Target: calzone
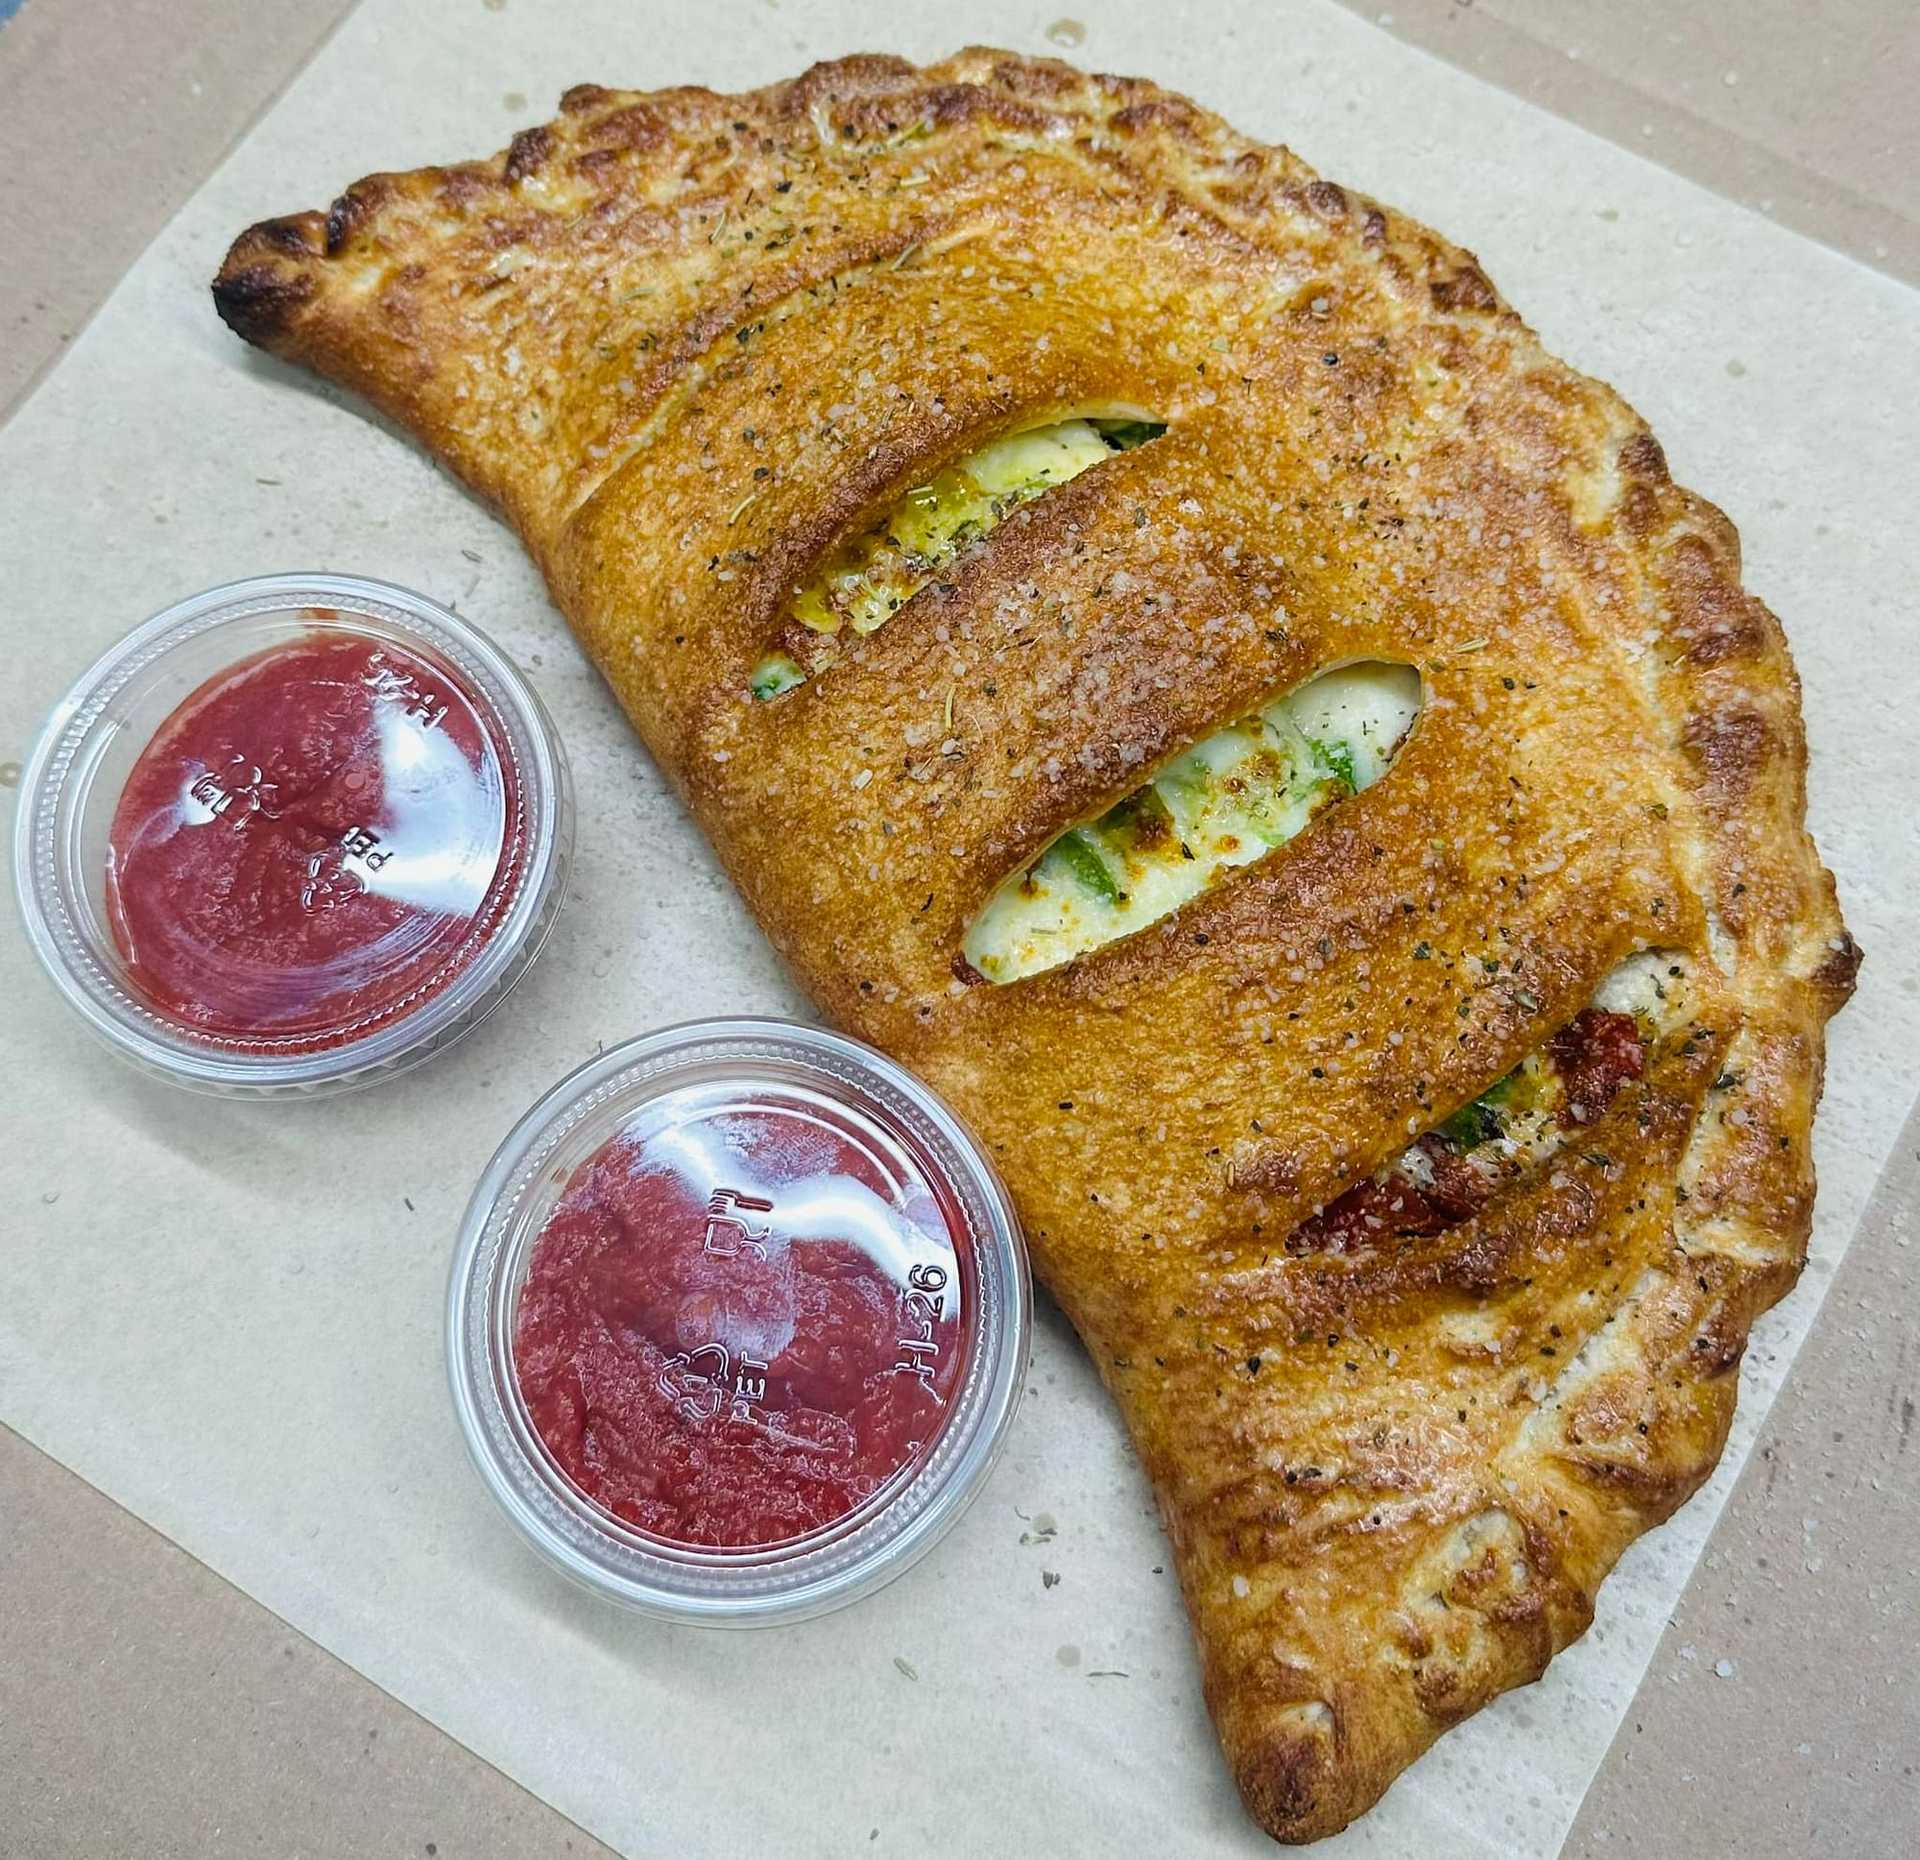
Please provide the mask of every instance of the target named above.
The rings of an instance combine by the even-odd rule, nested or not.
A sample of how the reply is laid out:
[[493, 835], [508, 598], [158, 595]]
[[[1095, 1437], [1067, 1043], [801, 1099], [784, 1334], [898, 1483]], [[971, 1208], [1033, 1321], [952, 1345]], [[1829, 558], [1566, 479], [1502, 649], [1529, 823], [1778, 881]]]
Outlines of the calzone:
[[1341, 1828], [1437, 1737], [1579, 1637], [1620, 1553], [1695, 1491], [1722, 1451], [1750, 1322], [1791, 1287], [1806, 1255], [1824, 1023], [1849, 994], [1858, 957], [1804, 824], [1805, 743], [1795, 675], [1776, 619], [1741, 584], [1737, 535], [1719, 511], [1672, 481], [1656, 438], [1618, 395], [1549, 356], [1468, 253], [1154, 85], [977, 49], [931, 67], [853, 56], [749, 95], [579, 88], [497, 157], [359, 180], [331, 205], [243, 232], [213, 286], [220, 315], [245, 338], [360, 393], [501, 510], [767, 933], [826, 1016], [913, 1066], [965, 1114], [1012, 1187], [1038, 1267], [1117, 1400], [1159, 1498], [1224, 1753], [1253, 1817], [1289, 1842]]

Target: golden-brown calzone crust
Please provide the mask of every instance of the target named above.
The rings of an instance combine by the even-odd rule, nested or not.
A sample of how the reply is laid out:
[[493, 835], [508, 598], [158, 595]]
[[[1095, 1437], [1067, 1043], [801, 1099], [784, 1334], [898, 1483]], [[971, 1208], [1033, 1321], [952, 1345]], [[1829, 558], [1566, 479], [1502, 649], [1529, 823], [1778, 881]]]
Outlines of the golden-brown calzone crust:
[[[1038, 1264], [1127, 1415], [1172, 1536], [1221, 1740], [1251, 1812], [1280, 1839], [1306, 1840], [1346, 1824], [1446, 1727], [1542, 1669], [1591, 1619], [1596, 1588], [1626, 1546], [1696, 1489], [1723, 1446], [1750, 1321], [1791, 1286], [1805, 1256], [1824, 1021], [1848, 996], [1857, 957], [1803, 823], [1805, 750], [1796, 679], [1775, 618], [1740, 586], [1737, 538], [1722, 514], [1670, 481], [1658, 443], [1618, 396], [1548, 356], [1466, 253], [1153, 85], [977, 49], [930, 68], [855, 56], [751, 95], [578, 89], [498, 158], [359, 181], [329, 210], [260, 224], [235, 242], [214, 293], [243, 336], [364, 393], [508, 514], [573, 625], [778, 947], [829, 1016], [912, 1064], [963, 1109], [1013, 1186]], [[1361, 657], [1417, 664], [1426, 707], [1389, 776], [1146, 932], [1006, 988], [973, 985], [955, 961], [966, 925], [1004, 875], [1192, 741], [1325, 667]], [[1369, 1253], [1290, 1255], [1294, 1225], [1537, 1049], [1638, 948], [1682, 951], [1694, 972], [1692, 1020], [1554, 1167], [1447, 1234]], [[1073, 411], [1152, 414], [1169, 429], [1028, 505], [820, 678], [770, 705], [746, 694], [794, 586], [833, 544], [982, 439]]]

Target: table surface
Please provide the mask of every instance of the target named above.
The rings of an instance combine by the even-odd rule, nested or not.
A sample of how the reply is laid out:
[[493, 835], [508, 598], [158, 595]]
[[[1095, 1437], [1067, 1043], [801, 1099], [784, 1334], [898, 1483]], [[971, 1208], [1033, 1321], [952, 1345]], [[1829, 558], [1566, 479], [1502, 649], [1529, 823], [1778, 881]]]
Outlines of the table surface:
[[[286, 1852], [314, 1855], [606, 1854], [607, 1849], [6, 1429], [0, 1431], [0, 1824], [22, 1856]], [[1788, 1856], [1851, 1838], [1854, 1852], [1890, 1852], [1920, 1830], [1920, 1691], [1911, 1678], [1920, 1515], [1913, 1211], [1920, 1179], [1920, 1116], [1914, 1119], [1563, 1850], [1573, 1860], [1682, 1850]], [[1816, 33], [1784, 0], [1679, 11], [1647, 0], [1602, 7], [1577, 0], [1404, 0], [1378, 23], [1898, 276], [1920, 280], [1920, 117], [1899, 105], [1920, 65], [1920, 13], [1881, 0], [1834, 0]], [[126, 268], [349, 10], [340, 0], [117, 0], [110, 43], [82, 0], [0, 3], [0, 250], [20, 258], [0, 268], [0, 419], [29, 391]]]

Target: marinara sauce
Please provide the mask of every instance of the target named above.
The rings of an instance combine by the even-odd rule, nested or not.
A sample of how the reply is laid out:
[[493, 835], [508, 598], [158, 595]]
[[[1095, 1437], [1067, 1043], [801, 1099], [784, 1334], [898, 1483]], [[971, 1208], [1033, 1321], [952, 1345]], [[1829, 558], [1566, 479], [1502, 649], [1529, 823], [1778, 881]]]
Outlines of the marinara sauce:
[[420, 650], [354, 630], [319, 627], [232, 663], [199, 686], [164, 719], [132, 766], [111, 819], [106, 911], [130, 986], [162, 1015], [217, 1043], [312, 1051], [352, 1039], [433, 997], [467, 966], [497, 926], [526, 848], [526, 824], [512, 755], [489, 708], [448, 665]]
[[938, 1172], [844, 1106], [803, 1093], [693, 1085], [650, 1104], [573, 1170], [533, 1243], [513, 1325], [513, 1366], [528, 1417], [559, 1469], [592, 1502], [651, 1537], [677, 1545], [736, 1551], [790, 1542], [832, 1525], [911, 1479], [941, 1434], [965, 1368], [974, 1272], [961, 1221]]

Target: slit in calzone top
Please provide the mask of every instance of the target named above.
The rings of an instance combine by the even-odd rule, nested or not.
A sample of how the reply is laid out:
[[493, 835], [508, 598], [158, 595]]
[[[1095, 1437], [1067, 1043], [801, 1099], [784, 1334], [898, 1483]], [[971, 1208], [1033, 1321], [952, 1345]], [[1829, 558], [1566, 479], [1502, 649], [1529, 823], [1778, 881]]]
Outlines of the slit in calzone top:
[[[1660, 1057], [1661, 1042], [1696, 1038], [1688, 1013], [1688, 959], [1678, 951], [1648, 951], [1630, 957], [1605, 978], [1592, 1003], [1493, 1084], [1413, 1143], [1300, 1223], [1285, 1239], [1289, 1252], [1350, 1252], [1369, 1247], [1405, 1247], [1475, 1218], [1499, 1197], [1536, 1178], [1609, 1109], [1618, 1092]], [[1601, 1167], [1614, 1167], [1614, 1158], [1595, 1152]]]
[[1370, 662], [1332, 670], [1200, 740], [1093, 820], [1075, 825], [1000, 885], [967, 930], [962, 952], [972, 972], [999, 984], [1044, 971], [1160, 920], [1226, 874], [1287, 843], [1328, 805], [1373, 785], [1385, 772], [1419, 714], [1420, 678], [1412, 667]]
[[753, 696], [768, 700], [796, 687], [838, 658], [843, 631], [864, 636], [889, 620], [909, 599], [1022, 505], [1073, 478], [1114, 452], [1129, 450], [1158, 436], [1164, 425], [1129, 414], [1116, 416], [1084, 415], [1022, 428], [968, 453], [909, 490], [874, 522], [841, 543], [794, 592], [777, 645], [753, 668]]

